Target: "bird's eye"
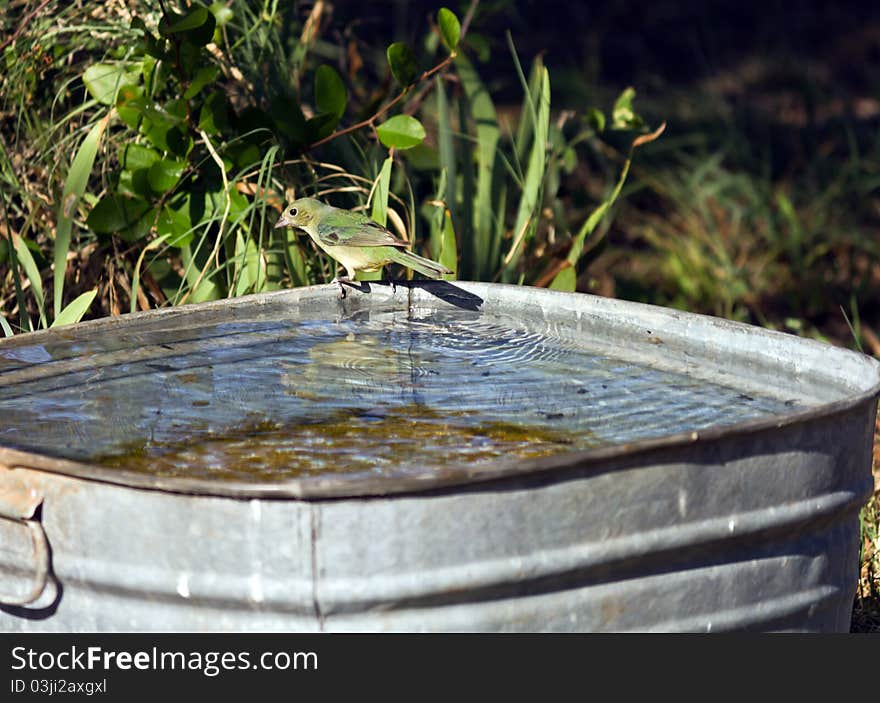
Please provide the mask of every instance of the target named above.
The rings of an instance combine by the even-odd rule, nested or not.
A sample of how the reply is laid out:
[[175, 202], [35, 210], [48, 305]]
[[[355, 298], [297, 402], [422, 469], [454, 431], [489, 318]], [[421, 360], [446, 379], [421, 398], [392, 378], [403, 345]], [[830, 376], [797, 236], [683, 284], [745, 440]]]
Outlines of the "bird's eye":
[[295, 217], [297, 214], [297, 210], [296, 208], [292, 208], [289, 212], [289, 213], [291, 217]]

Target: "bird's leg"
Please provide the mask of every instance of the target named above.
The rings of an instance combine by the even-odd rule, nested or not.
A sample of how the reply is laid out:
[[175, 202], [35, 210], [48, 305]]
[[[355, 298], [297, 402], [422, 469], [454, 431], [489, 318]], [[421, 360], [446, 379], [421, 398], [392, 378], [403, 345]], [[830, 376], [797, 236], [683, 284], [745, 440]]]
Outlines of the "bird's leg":
[[341, 294], [341, 298], [344, 299], [346, 295], [344, 284], [347, 283], [353, 284], [356, 277], [356, 271], [346, 266], [346, 276], [337, 276], [330, 282], [339, 284]]
[[352, 282], [350, 278], [346, 276], [337, 276], [332, 279], [331, 283], [335, 283], [339, 286], [341, 294], [341, 298], [345, 300], [346, 294], [344, 284]]
[[[387, 282], [389, 283], [392, 293], [392, 295], [396, 294], [396, 282], [391, 276], [387, 276]], [[383, 268], [383, 273], [387, 275], [387, 269]]]

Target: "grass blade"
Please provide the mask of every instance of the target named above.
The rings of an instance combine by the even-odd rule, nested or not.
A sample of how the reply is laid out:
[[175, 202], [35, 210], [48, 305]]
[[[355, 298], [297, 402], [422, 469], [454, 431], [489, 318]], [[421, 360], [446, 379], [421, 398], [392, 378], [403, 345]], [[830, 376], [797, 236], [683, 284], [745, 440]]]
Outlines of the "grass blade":
[[[459, 217], [457, 226], [461, 244], [460, 274], [471, 280], [478, 280], [479, 276], [476, 268], [475, 253], [476, 244], [474, 240], [475, 224], [474, 212], [475, 200], [475, 187], [474, 150], [469, 139], [459, 139], [457, 143], [456, 156], [460, 168], [461, 198], [457, 205]], [[461, 131], [466, 130], [469, 121], [468, 101], [459, 99], [456, 103]], [[453, 195], [458, 195], [458, 185]]]
[[443, 213], [443, 225], [441, 237], [441, 244], [439, 262], [453, 273], [449, 274], [443, 274], [442, 278], [445, 280], [455, 280], [457, 276], [458, 262], [457, 243], [451, 214], [448, 208], [444, 208]]
[[514, 143], [517, 168], [521, 168], [520, 164], [525, 160], [527, 148], [531, 139], [538, 111], [536, 107], [539, 103], [544, 70], [544, 65], [540, 55], [536, 57], [533, 62], [528, 83], [526, 83], [512, 39], [508, 31], [507, 36], [509, 46], [524, 92], [524, 97], [522, 105]]
[[172, 235], [164, 234], [159, 236], [144, 247], [138, 258], [133, 272], [131, 288], [130, 313], [136, 312], [137, 308], [138, 293], [140, 284], [140, 273], [145, 255], [150, 251], [156, 249], [167, 239]]
[[[387, 224], [388, 215], [387, 215], [391, 170], [393, 159], [389, 156], [383, 163], [372, 190], [370, 202], [372, 219], [384, 226]], [[382, 276], [382, 270], [372, 272], [358, 272], [355, 280], [380, 280]]]
[[4, 316], [0, 314], [0, 329], [2, 329], [4, 333], [5, 337], [11, 337], [14, 335], [13, 331], [11, 327]]
[[211, 257], [213, 252], [205, 253], [202, 245], [204, 241], [204, 236], [194, 252], [191, 242], [180, 249], [180, 256], [184, 271], [184, 279], [181, 283], [187, 285], [188, 289], [184, 296], [172, 304], [181, 305], [187, 300], [194, 303], [221, 299], [224, 294], [220, 286], [211, 278], [219, 272], [217, 268], [211, 268]]
[[382, 167], [374, 185], [371, 198], [371, 216], [373, 220], [384, 226], [387, 224], [387, 211], [390, 183], [391, 167], [393, 162], [391, 157], [387, 157], [383, 163]]
[[235, 270], [232, 289], [234, 297], [240, 296], [252, 292], [262, 292], [266, 284], [266, 264], [261, 251], [254, 239], [245, 235], [240, 228], [235, 232], [234, 255], [233, 263]]
[[[496, 111], [488, 91], [470, 62], [463, 54], [459, 54], [455, 60], [459, 77], [469, 104], [471, 114], [476, 124], [477, 152], [477, 172], [476, 195], [474, 199], [474, 226], [469, 249], [471, 260], [471, 275], [476, 278], [486, 277], [490, 272], [489, 254], [493, 247], [491, 240], [493, 235], [496, 212], [493, 202], [495, 170], [500, 132]], [[468, 199], [469, 195], [466, 190], [463, 198]]]
[[19, 308], [19, 324], [21, 330], [32, 331], [33, 329], [30, 318], [27, 313], [27, 305], [22, 284], [16, 249], [11, 240], [11, 230], [5, 196], [2, 200], [6, 227], [6, 231], [9, 233], [10, 239], [8, 247], [8, 254], [10, 265], [10, 271], [16, 296], [16, 300]]
[[441, 173], [445, 171], [445, 186], [437, 197], [444, 199], [447, 207], [450, 211], [454, 222], [459, 222], [456, 198], [457, 169], [448, 100], [442, 81], [438, 75], [436, 82], [438, 133], [438, 145], [439, 161]]
[[542, 71], [541, 84], [533, 140], [522, 193], [513, 231], [515, 239], [505, 259], [504, 281], [509, 282], [516, 278], [518, 265], [524, 243], [530, 238], [530, 232], [534, 232], [537, 212], [540, 207], [546, 164], [546, 153], [549, 128], [550, 102], [550, 88], [549, 73], [545, 67]]
[[618, 197], [626, 180], [631, 163], [634, 150], [640, 145], [653, 141], [659, 137], [665, 129], [667, 123], [663, 122], [654, 132], [636, 138], [631, 145], [628, 157], [623, 167], [619, 178], [611, 194], [589, 216], [573, 240], [571, 248], [567, 256], [568, 265], [555, 276], [549, 287], [552, 289], [572, 292], [576, 289], [577, 277], [576, 266], [583, 250], [585, 240], [593, 231]]
[[443, 199], [447, 189], [447, 171], [441, 167], [436, 185], [436, 196], [434, 200], [427, 203], [425, 216], [430, 226], [429, 245], [430, 257], [437, 261], [443, 249], [443, 213], [450, 209]]
[[62, 198], [58, 211], [54, 251], [53, 310], [56, 319], [61, 313], [67, 254], [69, 249], [73, 219], [79, 202], [87, 187], [89, 176], [93, 167], [101, 138], [114, 112], [111, 110], [107, 115], [93, 126], [81, 144], [74, 158], [65, 182]]
[[283, 245], [286, 263], [291, 282], [293, 286], [305, 286], [310, 284], [306, 262], [306, 257], [303, 253], [296, 232], [295, 228], [285, 228], [283, 235], [285, 239]]
[[40, 273], [32, 254], [24, 241], [21, 237], [13, 233], [12, 235], [13, 243], [20, 264], [30, 282], [33, 293], [37, 303], [42, 327], [45, 328], [47, 325], [45, 314], [45, 300], [41, 277]]
[[97, 294], [97, 289], [86, 292], [77, 297], [56, 316], [51, 326], [52, 328], [79, 322], [90, 306]]

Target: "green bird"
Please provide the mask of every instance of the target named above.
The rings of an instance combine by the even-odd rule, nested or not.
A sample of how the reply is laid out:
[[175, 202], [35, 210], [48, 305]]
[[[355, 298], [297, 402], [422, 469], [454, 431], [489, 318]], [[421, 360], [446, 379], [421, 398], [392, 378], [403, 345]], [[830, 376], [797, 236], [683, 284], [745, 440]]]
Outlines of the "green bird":
[[417, 255], [407, 249], [408, 244], [397, 237], [390, 231], [364, 214], [336, 208], [311, 198], [300, 198], [287, 205], [275, 225], [276, 228], [291, 226], [305, 231], [318, 247], [344, 266], [347, 277], [336, 277], [333, 282], [341, 283], [354, 281], [357, 271], [376, 271], [391, 263], [398, 263], [433, 279], [452, 272], [437, 262]]

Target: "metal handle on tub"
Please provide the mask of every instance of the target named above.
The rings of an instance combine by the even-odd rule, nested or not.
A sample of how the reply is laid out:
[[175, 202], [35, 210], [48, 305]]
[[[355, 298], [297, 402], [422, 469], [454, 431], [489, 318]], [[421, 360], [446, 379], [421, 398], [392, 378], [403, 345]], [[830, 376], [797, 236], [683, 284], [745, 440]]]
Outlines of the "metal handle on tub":
[[0, 530], [6, 522], [23, 525], [28, 531], [32, 547], [28, 572], [32, 574], [32, 585], [22, 593], [9, 594], [0, 592], [0, 604], [14, 606], [23, 606], [35, 602], [44, 592], [49, 581], [50, 567], [50, 556], [48, 540], [41, 522], [33, 518], [43, 499], [42, 494], [25, 480], [20, 471], [0, 465]]

